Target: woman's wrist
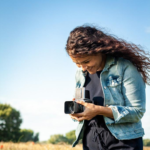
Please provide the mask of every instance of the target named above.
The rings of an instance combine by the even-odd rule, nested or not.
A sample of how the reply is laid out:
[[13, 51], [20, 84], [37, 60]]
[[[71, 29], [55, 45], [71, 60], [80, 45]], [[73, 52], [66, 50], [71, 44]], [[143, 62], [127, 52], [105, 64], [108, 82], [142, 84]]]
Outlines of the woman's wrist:
[[96, 105], [96, 113], [97, 115], [101, 115], [114, 119], [112, 109], [108, 107], [100, 106]]

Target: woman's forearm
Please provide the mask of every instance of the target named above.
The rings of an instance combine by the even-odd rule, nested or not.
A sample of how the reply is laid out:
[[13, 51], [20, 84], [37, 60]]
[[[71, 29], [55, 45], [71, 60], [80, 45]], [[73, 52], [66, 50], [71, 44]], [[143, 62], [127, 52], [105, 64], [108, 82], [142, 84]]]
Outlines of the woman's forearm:
[[102, 115], [106, 117], [108, 117], [112, 119], [114, 119], [112, 110], [110, 109], [112, 108], [102, 106], [98, 106], [98, 104], [96, 107], [97, 115]]

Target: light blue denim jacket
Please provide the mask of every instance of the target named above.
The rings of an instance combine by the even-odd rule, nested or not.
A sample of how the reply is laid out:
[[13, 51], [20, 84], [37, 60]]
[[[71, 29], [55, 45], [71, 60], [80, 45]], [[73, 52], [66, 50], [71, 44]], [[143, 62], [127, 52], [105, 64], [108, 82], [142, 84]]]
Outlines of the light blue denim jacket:
[[[142, 127], [141, 118], [142, 118], [145, 111], [145, 84], [141, 75], [137, 70], [135, 66], [128, 60], [122, 58], [118, 58], [118, 59], [112, 56], [107, 56], [106, 63], [104, 68], [100, 75], [100, 81], [101, 83], [104, 96], [104, 105], [105, 107], [109, 107], [111, 108], [113, 113], [114, 119], [111, 119], [107, 117], [103, 116], [106, 125], [114, 137], [120, 140], [126, 140], [133, 139], [144, 136], [144, 130]], [[82, 69], [78, 68], [77, 72], [76, 73], [76, 88], [80, 88], [84, 86], [86, 74], [82, 72]], [[76, 140], [73, 144], [72, 146], [75, 147], [75, 146], [82, 137], [84, 132], [84, 121], [80, 121], [76, 130]]]

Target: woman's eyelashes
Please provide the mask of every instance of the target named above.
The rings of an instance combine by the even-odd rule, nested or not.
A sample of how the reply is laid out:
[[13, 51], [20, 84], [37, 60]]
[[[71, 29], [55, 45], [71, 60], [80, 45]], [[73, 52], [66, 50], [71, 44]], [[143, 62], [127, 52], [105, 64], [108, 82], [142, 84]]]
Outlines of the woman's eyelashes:
[[90, 62], [88, 61], [80, 63], [76, 63], [76, 65], [88, 64]]
[[82, 64], [87, 64], [91, 61], [84, 61], [86, 62], [82, 62]]
[[87, 61], [83, 63], [85, 63], [86, 64], [90, 62], [88, 61]]

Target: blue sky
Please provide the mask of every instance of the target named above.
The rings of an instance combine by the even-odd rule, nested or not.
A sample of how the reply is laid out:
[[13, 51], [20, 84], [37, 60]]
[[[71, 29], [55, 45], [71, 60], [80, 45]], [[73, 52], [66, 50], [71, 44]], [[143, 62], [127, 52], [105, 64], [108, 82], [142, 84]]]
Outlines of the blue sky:
[[[150, 8], [149, 10], [150, 2], [149, 0], [142, 1], [140, 0], [125, 0], [127, 1], [119, 0], [104, 0], [81, 0], [72, 1], [70, 0], [57, 0], [53, 1], [45, 0], [1, 0], [0, 3], [0, 81], [0, 103], [8, 103], [21, 112], [21, 117], [23, 118], [23, 122], [20, 128], [28, 128], [40, 133], [40, 139], [41, 141], [49, 139], [50, 135], [60, 133], [64, 134], [69, 131], [75, 129], [77, 124], [71, 121], [70, 116], [63, 114], [63, 105], [64, 101], [72, 99], [74, 91], [75, 82], [74, 77], [76, 67], [68, 56], [65, 51], [65, 46], [67, 38], [71, 30], [78, 26], [85, 24], [91, 24], [99, 27], [108, 32], [135, 44], [140, 45], [147, 51], [150, 51]], [[144, 138], [150, 138], [150, 129], [149, 125], [150, 115], [150, 110], [147, 109], [150, 104], [150, 86], [146, 86], [147, 110], [142, 120], [145, 130], [145, 134]]]

